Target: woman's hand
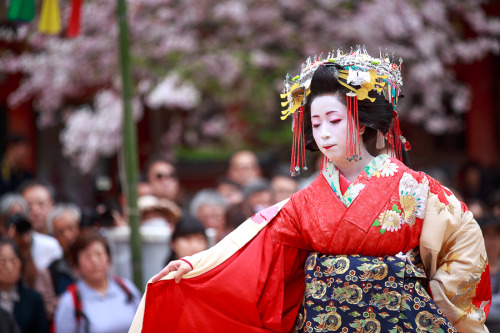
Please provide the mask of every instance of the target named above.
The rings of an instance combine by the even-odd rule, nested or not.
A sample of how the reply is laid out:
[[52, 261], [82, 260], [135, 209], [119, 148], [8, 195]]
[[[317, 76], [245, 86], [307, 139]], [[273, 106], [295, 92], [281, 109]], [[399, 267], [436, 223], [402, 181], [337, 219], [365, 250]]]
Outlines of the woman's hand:
[[176, 261], [172, 261], [156, 275], [151, 280], [153, 283], [158, 281], [169, 273], [173, 271], [176, 271], [175, 276], [174, 274], [175, 282], [179, 283], [183, 275], [187, 273], [192, 270], [192, 267], [186, 262], [182, 260], [174, 260]]

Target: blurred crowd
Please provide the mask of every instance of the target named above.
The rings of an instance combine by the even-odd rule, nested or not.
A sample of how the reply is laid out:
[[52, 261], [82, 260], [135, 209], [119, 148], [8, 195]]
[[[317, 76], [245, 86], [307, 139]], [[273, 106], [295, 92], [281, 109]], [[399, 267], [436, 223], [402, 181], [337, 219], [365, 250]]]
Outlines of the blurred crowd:
[[[126, 205], [124, 197], [116, 198], [116, 205], [99, 203], [90, 210], [74, 203], [58, 201], [52, 185], [34, 177], [22, 167], [28, 143], [21, 137], [13, 137], [9, 141], [1, 163], [0, 198], [0, 332], [127, 332], [142, 294], [131, 281], [130, 230], [124, 214]], [[318, 170], [308, 178], [292, 178], [287, 171], [278, 170], [265, 178], [257, 155], [250, 151], [238, 151], [232, 155], [223, 174], [209, 187], [187, 195], [179, 176], [176, 164], [160, 156], [152, 156], [145, 166], [137, 189], [142, 247], [144, 283], [169, 261], [193, 254], [211, 247], [248, 218], [265, 208], [288, 198], [297, 191], [307, 186], [318, 175]], [[469, 163], [459, 170], [454, 181], [449, 181], [444, 175], [435, 170], [429, 173], [451, 189], [470, 209], [483, 230], [488, 256], [494, 297], [489, 318], [492, 332], [500, 325], [500, 192], [498, 173], [488, 172], [476, 164]]]

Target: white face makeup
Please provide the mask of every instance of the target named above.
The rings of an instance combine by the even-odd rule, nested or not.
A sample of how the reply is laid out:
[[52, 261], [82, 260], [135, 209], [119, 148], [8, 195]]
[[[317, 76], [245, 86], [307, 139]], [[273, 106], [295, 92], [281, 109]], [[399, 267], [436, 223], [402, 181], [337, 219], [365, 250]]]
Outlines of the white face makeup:
[[337, 95], [329, 94], [316, 97], [311, 104], [311, 119], [313, 136], [318, 147], [325, 156], [336, 165], [345, 163], [346, 159], [347, 108], [339, 99]]

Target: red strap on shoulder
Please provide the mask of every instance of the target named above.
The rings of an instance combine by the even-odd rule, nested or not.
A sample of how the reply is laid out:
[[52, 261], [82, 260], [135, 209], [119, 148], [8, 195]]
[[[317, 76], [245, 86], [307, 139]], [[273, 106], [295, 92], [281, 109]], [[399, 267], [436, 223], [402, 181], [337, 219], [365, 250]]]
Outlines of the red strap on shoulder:
[[75, 316], [78, 324], [80, 324], [82, 311], [83, 310], [81, 301], [76, 283], [74, 283], [67, 287], [68, 292], [71, 294], [73, 302], [75, 312]]

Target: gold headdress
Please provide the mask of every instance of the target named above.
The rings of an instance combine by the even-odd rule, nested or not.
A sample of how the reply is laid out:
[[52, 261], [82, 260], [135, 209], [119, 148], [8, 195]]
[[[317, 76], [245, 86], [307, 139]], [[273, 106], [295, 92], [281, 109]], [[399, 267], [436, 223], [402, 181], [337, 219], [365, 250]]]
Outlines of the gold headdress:
[[376, 99], [369, 97], [369, 92], [373, 90], [384, 95], [385, 99], [393, 105], [394, 113], [393, 128], [386, 137], [394, 148], [397, 156], [401, 156], [399, 145], [400, 135], [398, 119], [396, 109], [402, 86], [401, 69], [402, 60], [399, 58], [399, 65], [392, 63], [387, 55], [374, 58], [369, 55], [364, 48], [358, 46], [357, 50], [353, 50], [349, 53], [344, 53], [340, 50], [329, 53], [325, 60], [321, 56], [307, 59], [306, 63], [304, 63], [300, 74], [292, 78], [288, 74], [284, 82], [284, 90], [280, 97], [286, 100], [280, 104], [285, 108], [282, 112], [281, 120], [283, 120], [293, 113], [294, 119], [294, 136], [291, 173], [296, 174], [300, 169], [299, 164], [302, 159], [302, 167], [306, 170], [305, 161], [303, 125], [303, 115], [302, 108], [305, 104], [310, 93], [311, 80], [317, 68], [322, 65], [337, 65], [341, 68], [334, 71], [339, 83], [351, 90], [346, 95], [348, 113], [355, 123], [348, 124], [348, 149], [346, 158], [350, 161], [356, 161], [361, 158], [360, 144], [357, 139], [359, 126], [358, 120], [357, 101], [367, 99], [372, 102]]

